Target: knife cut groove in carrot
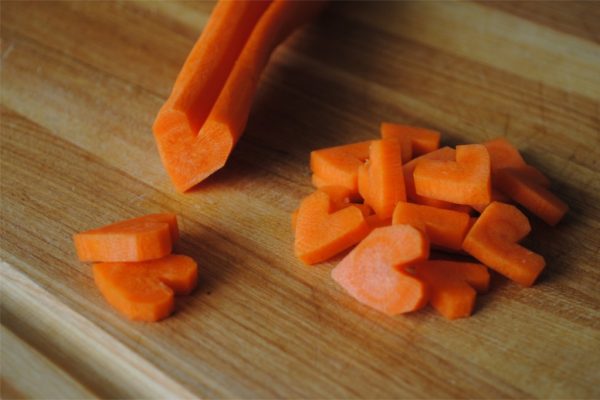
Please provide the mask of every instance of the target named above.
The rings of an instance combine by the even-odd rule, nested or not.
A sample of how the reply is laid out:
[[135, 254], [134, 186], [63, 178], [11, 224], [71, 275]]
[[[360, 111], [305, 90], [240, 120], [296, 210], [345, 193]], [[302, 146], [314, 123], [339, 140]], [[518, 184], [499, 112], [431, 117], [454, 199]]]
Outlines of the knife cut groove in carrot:
[[395, 225], [402, 224], [407, 224], [424, 231], [428, 236], [430, 243], [452, 250], [461, 250], [463, 241], [467, 233], [470, 226], [470, 218], [469, 214], [460, 212], [404, 202], [399, 202], [396, 206], [393, 215], [392, 223]]
[[476, 291], [482, 293], [488, 291], [490, 276], [487, 268], [481, 264], [440, 260], [430, 260], [411, 266], [415, 271], [415, 276], [428, 285], [430, 294], [429, 302], [438, 312], [448, 319], [456, 319], [471, 316], [476, 298]]
[[427, 301], [427, 288], [421, 281], [404, 271], [402, 267], [408, 264], [426, 260], [430, 251], [427, 239], [424, 233], [408, 225], [394, 225], [375, 229], [340, 262], [332, 271], [331, 275], [333, 279], [358, 301], [384, 313], [388, 315], [394, 315], [416, 310], [424, 306]]
[[371, 142], [368, 162], [359, 168], [359, 192], [364, 199], [365, 203], [369, 205], [382, 220], [391, 217], [395, 206], [398, 202], [406, 200], [406, 195], [401, 156], [401, 142], [391, 139], [384, 139]]
[[460, 145], [456, 147], [456, 161], [448, 161], [428, 159], [424, 159], [418, 162], [413, 173], [416, 193], [421, 196], [459, 204], [473, 205], [490, 203], [491, 194], [491, 182], [490, 159], [488, 152], [483, 145]]
[[277, 0], [271, 2], [233, 2], [221, 0], [215, 8], [209, 22], [185, 63], [169, 98], [158, 113], [153, 128], [154, 134], [162, 161], [178, 191], [186, 191], [222, 167], [245, 128], [251, 104], [260, 76], [274, 49], [295, 29], [320, 11], [325, 3]]
[[551, 226], [556, 225], [564, 216], [569, 209], [568, 205], [544, 187], [522, 176], [519, 172], [509, 168], [507, 168], [496, 172], [494, 184], [498, 189]]
[[484, 264], [512, 280], [524, 286], [531, 286], [546, 265], [543, 257], [523, 247], [517, 243], [530, 232], [531, 228], [527, 217], [514, 206], [493, 201], [483, 212], [471, 228], [463, 243], [463, 249]]
[[179, 237], [176, 215], [168, 213], [148, 215], [119, 222], [98, 228], [75, 234], [73, 238], [79, 261], [133, 262], [160, 258], [170, 253], [173, 244]]
[[315, 150], [311, 152], [310, 159], [310, 166], [313, 173], [313, 182], [317, 188], [329, 185], [337, 185], [346, 187], [354, 194], [358, 194], [358, 186], [357, 179], [358, 169], [369, 156], [369, 148], [371, 141], [361, 142]]
[[196, 262], [189, 257], [180, 255], [169, 255], [160, 259], [131, 263], [99, 263], [93, 265], [94, 280], [100, 291], [107, 301], [121, 313], [130, 319], [151, 322], [160, 320], [170, 315], [174, 307], [174, 294], [183, 295], [189, 294], [196, 287], [198, 274]]
[[[383, 122], [380, 127], [381, 135], [383, 139], [392, 138], [403, 140], [406, 138], [410, 141], [412, 152], [411, 158], [419, 156], [434, 151], [439, 148], [441, 136], [439, 132], [423, 128], [392, 123]], [[402, 160], [406, 160], [404, 156]]]
[[306, 197], [300, 205], [296, 219], [295, 238], [294, 246], [296, 256], [308, 264], [314, 264], [328, 259], [359, 242], [369, 233], [370, 229], [366, 222], [362, 211], [356, 206], [350, 206], [334, 211], [335, 206], [327, 193], [319, 190]]

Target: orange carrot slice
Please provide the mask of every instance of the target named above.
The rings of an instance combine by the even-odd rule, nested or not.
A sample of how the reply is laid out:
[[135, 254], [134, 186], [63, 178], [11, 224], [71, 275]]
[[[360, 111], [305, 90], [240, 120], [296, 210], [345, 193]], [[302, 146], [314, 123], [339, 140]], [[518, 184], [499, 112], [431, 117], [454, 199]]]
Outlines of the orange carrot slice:
[[189, 257], [180, 255], [170, 255], [156, 260], [132, 263], [99, 263], [93, 265], [94, 279], [100, 291], [107, 301], [122, 314], [133, 320], [153, 322], [164, 318], [172, 313], [174, 306], [174, 294], [182, 295], [189, 294], [196, 286], [198, 273], [196, 262]]
[[325, 260], [356, 244], [367, 235], [370, 229], [361, 210], [357, 207], [349, 206], [334, 212], [334, 206], [328, 194], [319, 190], [306, 197], [300, 205], [296, 219], [295, 240], [294, 246], [296, 256], [308, 264], [314, 264]]
[[413, 157], [419, 156], [434, 151], [439, 148], [441, 136], [439, 132], [427, 129], [405, 125], [383, 122], [380, 127], [381, 135], [383, 139], [394, 138], [402, 141], [408, 139], [411, 144], [412, 154]]
[[364, 199], [366, 204], [370, 206], [381, 219], [389, 218], [392, 214], [395, 206], [399, 201], [406, 201], [406, 196], [401, 156], [401, 144], [398, 140], [384, 139], [371, 142], [370, 147], [369, 158], [368, 162], [359, 168], [359, 192]]
[[386, 314], [391, 315], [413, 311], [423, 307], [427, 301], [427, 290], [423, 282], [403, 271], [402, 266], [427, 259], [429, 250], [427, 238], [422, 232], [408, 225], [395, 225], [375, 229], [338, 264], [332, 271], [332, 278], [358, 301]]
[[353, 193], [358, 193], [358, 186], [357, 179], [358, 169], [369, 156], [369, 148], [371, 141], [365, 141], [356, 143], [317, 150], [311, 152], [310, 163], [311, 170], [313, 173], [313, 183], [318, 187], [333, 185], [346, 187]]
[[403, 165], [403, 168], [407, 199], [411, 202], [428, 206], [453, 210], [467, 213], [471, 210], [469, 206], [456, 204], [440, 200], [419, 196], [416, 192], [413, 173], [418, 162], [425, 159], [451, 161], [455, 160], [455, 150], [449, 147], [444, 147], [433, 151], [413, 159], [409, 162]]
[[75, 234], [73, 238], [79, 261], [98, 261], [115, 262], [119, 261], [128, 262], [149, 260], [163, 257], [171, 252], [172, 245], [178, 238], [177, 220], [175, 214], [164, 213], [160, 214], [153, 214], [123, 221], [102, 227]]
[[490, 158], [490, 164], [492, 172], [509, 167], [523, 167], [527, 165], [520, 153], [509, 141], [501, 137], [482, 143], [488, 151]]
[[474, 307], [476, 292], [487, 292], [489, 285], [490, 276], [486, 267], [480, 264], [439, 260], [430, 260], [411, 266], [415, 271], [415, 275], [429, 286], [430, 292], [430, 303], [440, 314], [449, 319], [463, 318], [471, 315]]
[[[359, 203], [352, 203], [353, 196], [349, 188], [341, 186], [323, 186], [318, 190], [328, 194], [331, 204], [331, 212], [337, 211], [349, 206], [357, 207], [363, 214], [366, 218], [371, 215], [372, 211], [368, 205]], [[291, 213], [292, 222], [291, 220], [293, 232], [295, 230], [297, 217], [299, 208]]]
[[470, 226], [470, 218], [469, 214], [460, 212], [415, 204], [403, 202], [399, 202], [394, 211], [392, 221], [393, 225], [403, 224], [407, 224], [424, 231], [427, 235], [431, 243], [452, 250], [461, 250], [463, 241], [467, 233]]
[[[482, 213], [485, 208], [492, 202], [496, 201], [499, 202], [507, 203], [511, 203], [511, 199], [509, 197], [492, 186], [491, 197], [491, 199], [490, 203], [485, 204], [474, 205], [470, 206], [475, 210], [480, 213]], [[493, 183], [493, 178], [492, 181]]]
[[489, 155], [484, 145], [470, 145], [456, 146], [456, 161], [448, 161], [425, 159], [417, 163], [414, 173], [415, 188], [418, 195], [454, 203], [471, 205], [486, 204], [490, 202], [491, 194], [490, 163]]
[[569, 209], [568, 205], [544, 187], [529, 179], [520, 174], [518, 170], [507, 168], [496, 172], [494, 183], [498, 189], [547, 223], [552, 226], [556, 225], [564, 216]]
[[543, 257], [521, 246], [517, 242], [524, 238], [531, 230], [528, 218], [514, 206], [493, 201], [483, 212], [472, 227], [463, 243], [463, 249], [486, 265], [512, 280], [524, 286], [531, 286], [546, 265]]
[[233, 2], [221, 0], [216, 6], [210, 20], [184, 64], [169, 98], [158, 113], [153, 128], [161, 159], [177, 190], [186, 191], [222, 167], [244, 130], [252, 101], [261, 73], [268, 61], [273, 50], [296, 28], [320, 11], [324, 3], [277, 0], [273, 2]]
[[[546, 176], [538, 169], [530, 165], [524, 165], [526, 166], [514, 167], [510, 167], [504, 168], [499, 171], [508, 171], [513, 174], [520, 176], [520, 177], [543, 187], [549, 189], [551, 185], [550, 179]], [[492, 174], [492, 181], [494, 185], [494, 180], [495, 174]]]

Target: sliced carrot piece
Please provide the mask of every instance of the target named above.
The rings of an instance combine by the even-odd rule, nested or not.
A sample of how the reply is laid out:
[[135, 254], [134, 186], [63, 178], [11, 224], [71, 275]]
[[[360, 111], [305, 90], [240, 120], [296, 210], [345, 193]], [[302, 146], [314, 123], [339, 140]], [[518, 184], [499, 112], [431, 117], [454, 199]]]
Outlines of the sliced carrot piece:
[[440, 314], [449, 319], [463, 318], [472, 314], [476, 296], [476, 292], [487, 292], [489, 285], [490, 276], [486, 267], [480, 264], [439, 260], [430, 260], [411, 266], [415, 271], [415, 275], [429, 286], [430, 292], [430, 303]]
[[501, 137], [482, 143], [488, 151], [490, 158], [492, 172], [509, 167], [523, 167], [527, 165], [520, 153], [509, 141]]
[[469, 214], [460, 212], [415, 204], [403, 202], [399, 202], [394, 211], [392, 221], [393, 225], [403, 224], [407, 224], [424, 231], [427, 235], [431, 243], [446, 248], [453, 250], [461, 250], [463, 241], [467, 233], [470, 226], [470, 218]]
[[531, 228], [527, 217], [514, 206], [497, 202], [493, 202], [484, 210], [467, 235], [463, 243], [463, 249], [486, 265], [512, 280], [524, 286], [531, 286], [546, 265], [543, 257], [523, 247], [517, 243], [530, 232]]
[[349, 206], [333, 212], [334, 206], [328, 194], [322, 191], [316, 191], [303, 200], [298, 211], [296, 220], [295, 239], [295, 255], [307, 264], [314, 264], [328, 259], [359, 242], [369, 233], [370, 229], [361, 210], [357, 207]]
[[[490, 203], [484, 204], [474, 205], [470, 206], [475, 210], [480, 213], [482, 213], [485, 208], [492, 202], [496, 201], [498, 202], [509, 203], [512, 201], [509, 197], [492, 186], [491, 197], [491, 199]], [[493, 183], [493, 178], [492, 181]]]
[[369, 156], [369, 148], [371, 141], [365, 141], [356, 143], [317, 150], [311, 152], [310, 163], [311, 170], [313, 173], [313, 183], [318, 187], [333, 185], [346, 187], [353, 193], [358, 193], [358, 186], [357, 179], [358, 169]]
[[525, 178], [516, 171], [508, 168], [496, 172], [494, 184], [497, 188], [518, 203], [550, 225], [554, 226], [561, 220], [569, 209], [568, 205], [548, 190], [535, 182]]
[[434, 151], [439, 148], [440, 142], [440, 132], [423, 128], [399, 124], [383, 122], [380, 127], [381, 135], [383, 139], [394, 138], [403, 141], [405, 138], [409, 140], [411, 144], [412, 154], [413, 157], [419, 156]]
[[489, 203], [491, 196], [490, 161], [488, 153], [484, 145], [470, 145], [456, 146], [456, 161], [448, 161], [425, 159], [417, 163], [414, 173], [415, 188], [418, 195], [458, 204], [476, 205]]
[[174, 294], [183, 295], [188, 294], [196, 287], [198, 274], [196, 262], [189, 257], [180, 255], [169, 255], [160, 259], [131, 263], [99, 263], [93, 265], [94, 279], [100, 291], [107, 301], [122, 314], [133, 320], [153, 322], [164, 318], [172, 313], [174, 306]]
[[390, 218], [382, 219], [378, 216], [376, 214], [372, 214], [365, 217], [367, 223], [371, 229], [372, 230], [378, 228], [392, 225], [392, 219]]
[[364, 200], [375, 212], [382, 219], [388, 218], [392, 215], [394, 208], [398, 201], [406, 201], [406, 196], [401, 156], [401, 142], [390, 139], [384, 139], [371, 142], [370, 147], [369, 158], [368, 162], [359, 168], [359, 191]]
[[428, 241], [424, 233], [408, 225], [395, 225], [375, 229], [333, 269], [331, 274], [333, 279], [358, 301], [386, 314], [391, 315], [413, 311], [423, 307], [427, 301], [427, 289], [423, 282], [403, 271], [402, 266], [427, 259], [429, 251]]
[[[509, 167], [501, 170], [507, 170], [527, 180], [537, 184], [547, 189], [549, 189], [551, 185], [550, 179], [546, 176], [538, 169], [530, 165], [524, 165], [526, 166], [514, 167]], [[491, 180], [494, 182], [494, 173]]]
[[[357, 207], [363, 214], [366, 217], [371, 215], [372, 211], [368, 205], [360, 203], [354, 203], [350, 200], [354, 197], [348, 188], [340, 186], [323, 186], [318, 190], [326, 193], [330, 197], [331, 207], [330, 212], [334, 212], [349, 206]], [[295, 231], [297, 217], [299, 208], [291, 213], [292, 223], [292, 229]]]
[[216, 6], [207, 25], [184, 65], [169, 98], [158, 113], [153, 128], [161, 159], [177, 190], [186, 191], [222, 167], [245, 128], [252, 100], [261, 74], [273, 50], [297, 27], [319, 12], [324, 3], [277, 0], [273, 2], [233, 2], [221, 0]]
[[419, 196], [416, 192], [413, 173], [419, 161], [426, 159], [452, 161], [455, 160], [455, 150], [449, 147], [444, 147], [433, 151], [413, 159], [409, 162], [403, 165], [403, 168], [407, 199], [411, 202], [434, 207], [454, 210], [467, 213], [471, 210], [469, 206], [456, 204], [440, 200]]
[[149, 260], [163, 257], [171, 252], [172, 245], [179, 237], [176, 215], [168, 213], [148, 215], [119, 222], [98, 228], [75, 234], [73, 238], [79, 261], [100, 261], [115, 262], [119, 261], [128, 262]]

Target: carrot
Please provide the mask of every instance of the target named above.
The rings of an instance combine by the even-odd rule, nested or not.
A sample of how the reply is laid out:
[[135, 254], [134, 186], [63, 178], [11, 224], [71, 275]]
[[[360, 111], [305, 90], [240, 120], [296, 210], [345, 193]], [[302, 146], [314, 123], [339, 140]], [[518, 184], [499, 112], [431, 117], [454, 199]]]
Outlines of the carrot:
[[[348, 188], [340, 186], [323, 186], [318, 190], [326, 193], [330, 197], [331, 207], [330, 212], [334, 212], [349, 206], [356, 206], [363, 214], [366, 217], [371, 215], [371, 210], [369, 206], [365, 204], [351, 202], [353, 197], [351, 192]], [[292, 212], [291, 217], [292, 229], [295, 231], [298, 209], [297, 209]]]
[[196, 262], [189, 257], [180, 255], [169, 255], [160, 259], [131, 263], [115, 262], [93, 264], [94, 280], [101, 293], [110, 304], [125, 316], [133, 320], [152, 322], [165, 318], [172, 313], [174, 306], [174, 294], [183, 295], [189, 294], [196, 287], [198, 274]]
[[97, 261], [116, 262], [121, 261], [125, 262], [150, 260], [163, 257], [171, 252], [172, 245], [179, 237], [176, 215], [168, 213], [153, 214], [123, 221], [102, 227], [75, 234], [73, 237], [77, 255], [80, 261]]
[[331, 275], [333, 279], [358, 301], [386, 314], [391, 315], [413, 311], [423, 307], [427, 301], [427, 288], [421, 281], [405, 272], [402, 267], [408, 264], [425, 260], [428, 256], [429, 248], [426, 236], [420, 231], [408, 225], [396, 225], [375, 229], [338, 264], [332, 271]]
[[569, 209], [568, 205], [544, 187], [520, 174], [518, 170], [507, 168], [496, 172], [494, 183], [498, 189], [551, 226], [556, 225], [564, 216]]
[[486, 267], [480, 264], [439, 260], [430, 260], [411, 266], [415, 271], [415, 276], [428, 285], [430, 292], [430, 303], [440, 314], [449, 319], [463, 318], [472, 314], [476, 296], [476, 292], [487, 292], [489, 285], [490, 276]]
[[521, 246], [517, 242], [524, 238], [531, 230], [529, 222], [525, 215], [514, 206], [493, 201], [483, 212], [471, 228], [463, 243], [463, 249], [486, 265], [512, 280], [524, 286], [531, 286], [546, 265], [543, 257]]
[[414, 177], [415, 188], [418, 195], [454, 203], [472, 205], [490, 203], [491, 193], [490, 162], [489, 155], [484, 145], [464, 145], [456, 147], [456, 161], [447, 161], [427, 159], [422, 160], [415, 166]]
[[306, 197], [300, 205], [296, 219], [295, 238], [294, 248], [296, 256], [308, 264], [314, 264], [325, 260], [356, 244], [369, 233], [370, 229], [366, 222], [362, 211], [357, 206], [349, 206], [334, 212], [334, 205], [329, 195], [325, 192], [319, 190]]
[[[550, 179], [546, 176], [538, 169], [530, 165], [524, 165], [526, 166], [514, 167], [509, 167], [502, 170], [507, 170], [527, 180], [537, 184], [547, 189], [549, 189], [551, 185]], [[494, 174], [491, 180], [494, 181]]]
[[509, 167], [522, 167], [526, 166], [526, 163], [519, 152], [509, 141], [501, 137], [482, 143], [488, 151], [490, 158], [492, 172]]
[[407, 200], [414, 203], [440, 208], [449, 209], [462, 212], [470, 212], [470, 207], [465, 205], [461, 205], [435, 199], [431, 199], [426, 197], [420, 196], [416, 193], [413, 174], [417, 164], [422, 160], [426, 159], [451, 161], [455, 159], [455, 150], [449, 147], [444, 147], [434, 151], [413, 159], [409, 162], [403, 165], [403, 169], [406, 191]]
[[428, 129], [399, 124], [383, 122], [380, 127], [381, 135], [383, 139], [392, 138], [401, 140], [408, 139], [411, 144], [412, 156], [419, 156], [434, 151], [439, 148], [441, 136], [439, 132]]
[[252, 100], [262, 71], [266, 65], [273, 50], [297, 27], [319, 12], [324, 3], [277, 0], [270, 2], [233, 2], [221, 0], [215, 8], [207, 25], [184, 64], [169, 98], [159, 112], [153, 126], [154, 134], [162, 161], [177, 190], [186, 191], [222, 167], [245, 128]]
[[375, 212], [382, 219], [388, 218], [392, 215], [394, 208], [398, 201], [406, 201], [406, 196], [401, 156], [401, 142], [390, 139], [384, 139], [371, 142], [368, 162], [359, 168], [359, 191], [364, 200]]
[[[471, 207], [475, 210], [480, 213], [482, 213], [485, 208], [492, 202], [497, 201], [497, 202], [510, 203], [511, 199], [506, 195], [495, 188], [492, 183], [491, 198], [490, 203], [484, 204], [472, 205]], [[492, 181], [493, 183], [493, 178]]]
[[371, 141], [365, 141], [356, 143], [317, 150], [311, 152], [310, 161], [310, 166], [313, 173], [313, 182], [317, 188], [332, 185], [347, 187], [354, 194], [358, 193], [358, 186], [357, 179], [358, 169], [369, 156], [369, 148]]
[[431, 243], [452, 250], [461, 250], [463, 241], [467, 233], [470, 226], [470, 218], [469, 214], [455, 211], [403, 202], [399, 202], [396, 206], [393, 215], [392, 222], [394, 225], [401, 224], [407, 224], [423, 231], [426, 233]]

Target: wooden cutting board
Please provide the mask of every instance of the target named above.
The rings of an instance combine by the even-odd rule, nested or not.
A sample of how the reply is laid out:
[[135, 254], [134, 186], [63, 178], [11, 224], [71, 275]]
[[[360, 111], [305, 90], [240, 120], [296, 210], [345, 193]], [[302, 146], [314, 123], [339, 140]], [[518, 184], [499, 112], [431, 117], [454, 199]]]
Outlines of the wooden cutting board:
[[[187, 195], [175, 193], [161, 165], [149, 128], [183, 61], [208, 18], [212, 4], [189, 2], [2, 2], [1, 171], [2, 235], [2, 397], [151, 397], [310, 398], [387, 397], [600, 398], [600, 44], [600, 2], [513, 3], [433, 2], [334, 3], [317, 21], [298, 32], [276, 52], [262, 79], [247, 129], [226, 167]], [[430, 309], [392, 319], [356, 303], [328, 277], [335, 261], [307, 268], [293, 257], [290, 213], [311, 189], [307, 159], [312, 149], [377, 137], [382, 119], [441, 129], [445, 144], [453, 145], [505, 136], [523, 152], [525, 159], [552, 178], [554, 191], [573, 209], [555, 229], [532, 218], [534, 232], [525, 243], [545, 257], [549, 265], [534, 288], [525, 289], [494, 275], [492, 292], [480, 298], [473, 318], [449, 322]], [[199, 287], [191, 296], [177, 299], [177, 312], [163, 323], [129, 323], [109, 307], [93, 285], [90, 266], [76, 260], [70, 236], [75, 232], [133, 216], [162, 211], [178, 213], [183, 235], [175, 251], [193, 256], [202, 270]]]

